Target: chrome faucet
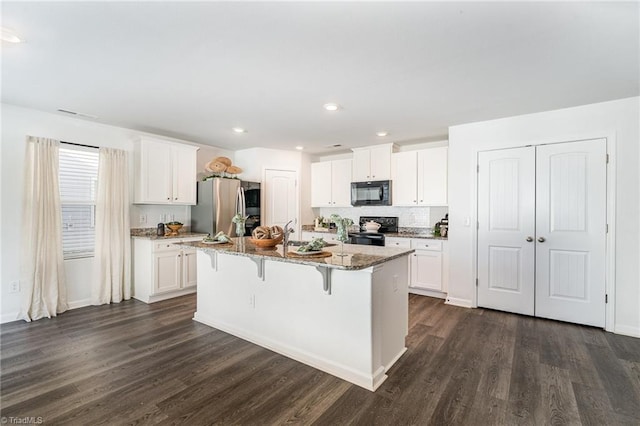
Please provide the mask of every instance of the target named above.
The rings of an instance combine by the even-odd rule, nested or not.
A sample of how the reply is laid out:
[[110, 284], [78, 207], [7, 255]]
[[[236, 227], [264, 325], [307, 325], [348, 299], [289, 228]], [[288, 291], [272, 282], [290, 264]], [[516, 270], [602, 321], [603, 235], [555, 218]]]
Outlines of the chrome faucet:
[[290, 234], [295, 232], [294, 229], [289, 226], [294, 220], [290, 220], [290, 221], [286, 223], [283, 229], [283, 245], [285, 254], [289, 243], [289, 236]]

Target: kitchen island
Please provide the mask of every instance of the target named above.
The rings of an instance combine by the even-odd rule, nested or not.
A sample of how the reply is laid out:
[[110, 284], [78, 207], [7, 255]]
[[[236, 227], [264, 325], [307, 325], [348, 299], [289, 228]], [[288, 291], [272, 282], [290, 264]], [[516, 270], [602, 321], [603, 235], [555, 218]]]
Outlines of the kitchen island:
[[408, 330], [408, 256], [414, 250], [402, 248], [373, 247], [345, 244], [343, 251], [339, 245], [325, 248], [321, 258], [313, 255], [299, 256], [290, 252], [296, 249], [290, 246], [284, 254], [282, 244], [273, 249], [259, 249], [246, 238], [234, 238], [232, 244], [209, 245], [201, 242], [182, 243], [197, 250], [197, 309], [194, 320], [237, 336], [373, 391], [387, 378], [386, 373], [405, 351], [405, 340]]

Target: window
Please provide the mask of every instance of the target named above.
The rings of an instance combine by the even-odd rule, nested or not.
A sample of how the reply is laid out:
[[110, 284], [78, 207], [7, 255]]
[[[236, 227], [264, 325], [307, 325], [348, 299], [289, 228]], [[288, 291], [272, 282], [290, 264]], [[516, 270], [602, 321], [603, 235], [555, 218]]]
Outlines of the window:
[[65, 259], [89, 257], [94, 256], [95, 236], [95, 209], [97, 186], [99, 151], [93, 148], [78, 147], [70, 145], [61, 145], [59, 152], [59, 172], [60, 192], [62, 211], [62, 228], [63, 254]]

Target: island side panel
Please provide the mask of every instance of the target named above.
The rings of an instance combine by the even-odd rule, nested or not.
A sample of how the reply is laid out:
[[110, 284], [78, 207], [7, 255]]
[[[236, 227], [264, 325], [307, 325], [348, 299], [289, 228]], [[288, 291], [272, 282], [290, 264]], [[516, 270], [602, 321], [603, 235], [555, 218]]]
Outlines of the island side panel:
[[373, 316], [374, 328], [373, 332], [374, 340], [374, 365], [379, 366], [385, 372], [399, 359], [406, 350], [405, 338], [408, 333], [408, 289], [409, 277], [408, 256], [404, 256], [376, 266], [373, 275]]
[[220, 252], [214, 255], [216, 259], [214, 268], [209, 253], [198, 251], [198, 293], [197, 310], [194, 319], [288, 356], [371, 390], [375, 389], [385, 377], [380, 355], [374, 366], [372, 268], [356, 271], [331, 269], [332, 289], [329, 295], [324, 293], [322, 275], [312, 266], [264, 260], [264, 280], [258, 277], [258, 265], [249, 257], [231, 255]]

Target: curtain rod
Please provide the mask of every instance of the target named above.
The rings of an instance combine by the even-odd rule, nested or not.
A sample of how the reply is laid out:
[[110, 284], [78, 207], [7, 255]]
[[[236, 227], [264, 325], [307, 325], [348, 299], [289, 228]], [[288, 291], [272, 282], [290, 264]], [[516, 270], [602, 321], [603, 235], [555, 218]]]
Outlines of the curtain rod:
[[99, 147], [97, 146], [95, 146], [83, 144], [74, 143], [65, 141], [60, 141], [60, 143], [66, 144], [83, 147], [90, 148], [99, 149]]

